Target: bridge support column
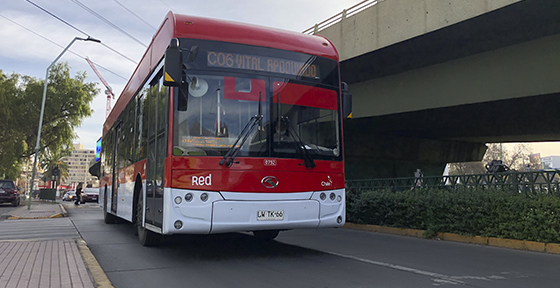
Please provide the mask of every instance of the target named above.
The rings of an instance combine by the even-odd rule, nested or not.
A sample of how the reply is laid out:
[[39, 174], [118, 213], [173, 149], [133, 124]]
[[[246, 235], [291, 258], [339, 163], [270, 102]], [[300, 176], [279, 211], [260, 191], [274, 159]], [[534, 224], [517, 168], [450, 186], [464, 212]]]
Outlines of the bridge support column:
[[481, 161], [486, 150], [486, 145], [481, 143], [401, 137], [397, 136], [370, 135], [355, 133], [351, 129], [345, 131], [345, 161], [346, 179], [364, 179], [385, 178], [414, 177], [415, 170], [420, 168], [424, 176], [431, 176], [442, 175], [446, 164], [454, 162]]

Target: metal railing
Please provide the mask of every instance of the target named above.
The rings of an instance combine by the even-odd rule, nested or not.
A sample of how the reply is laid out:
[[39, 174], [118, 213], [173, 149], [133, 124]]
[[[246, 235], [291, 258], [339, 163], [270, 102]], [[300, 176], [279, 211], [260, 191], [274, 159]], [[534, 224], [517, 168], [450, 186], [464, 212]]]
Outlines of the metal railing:
[[344, 9], [342, 12], [335, 15], [303, 31], [302, 33], [307, 34], [315, 34], [322, 30], [323, 30], [339, 22], [348, 17], [350, 17], [370, 7], [375, 5], [380, 2], [385, 0], [365, 0], [347, 9]]
[[547, 194], [560, 197], [560, 170], [546, 170], [542, 171], [520, 172], [496, 173], [465, 175], [436, 176], [403, 178], [379, 179], [357, 180], [350, 180], [346, 181], [346, 189], [352, 191], [356, 191], [386, 189], [390, 189], [394, 191], [427, 188], [453, 189], [460, 188], [492, 188], [516, 191], [520, 193], [537, 194]]

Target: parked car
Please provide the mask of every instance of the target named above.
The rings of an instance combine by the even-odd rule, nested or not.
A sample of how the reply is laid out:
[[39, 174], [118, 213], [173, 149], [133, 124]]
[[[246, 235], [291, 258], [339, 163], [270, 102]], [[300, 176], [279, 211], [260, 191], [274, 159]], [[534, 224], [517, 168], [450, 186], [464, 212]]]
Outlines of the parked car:
[[76, 197], [75, 191], [71, 190], [69, 191], [67, 191], [64, 195], [62, 199], [64, 201], [75, 201], [75, 197]]
[[13, 182], [15, 181], [3, 179], [5, 180], [0, 180], [0, 203], [10, 203], [15, 207], [19, 206], [20, 202], [20, 196], [17, 189], [15, 183]]
[[90, 202], [97, 202], [98, 204], [99, 194], [99, 188], [85, 188], [82, 194], [82, 199], [81, 203]]

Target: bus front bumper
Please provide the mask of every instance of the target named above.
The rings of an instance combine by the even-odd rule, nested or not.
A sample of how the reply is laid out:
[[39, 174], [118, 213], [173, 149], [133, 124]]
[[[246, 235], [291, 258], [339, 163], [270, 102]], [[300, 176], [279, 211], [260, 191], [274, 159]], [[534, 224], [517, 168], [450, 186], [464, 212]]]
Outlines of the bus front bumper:
[[283, 230], [309, 228], [343, 227], [345, 220], [345, 190], [341, 189], [325, 191], [293, 193], [251, 193], [215, 192], [181, 189], [168, 189], [170, 205], [163, 205], [170, 208], [164, 210], [164, 226], [162, 230], [163, 234], [208, 234], [249, 231], [264, 230]]

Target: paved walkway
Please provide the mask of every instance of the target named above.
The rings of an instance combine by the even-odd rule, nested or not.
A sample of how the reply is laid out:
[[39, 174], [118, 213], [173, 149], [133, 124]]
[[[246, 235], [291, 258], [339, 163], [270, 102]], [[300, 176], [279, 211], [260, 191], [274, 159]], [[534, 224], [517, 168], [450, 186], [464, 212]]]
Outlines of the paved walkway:
[[67, 212], [59, 203], [35, 200], [34, 199], [31, 203], [30, 209], [28, 209], [28, 204], [27, 200], [21, 202], [19, 207], [9, 212], [2, 215], [2, 218], [13, 219], [31, 219], [54, 218], [63, 217], [67, 216]]
[[2, 259], [0, 266], [0, 287], [76, 287], [93, 288], [94, 286], [81, 256], [75, 239], [65, 239], [63, 240], [21, 241], [16, 241], [0, 242], [0, 259]]
[[[41, 219], [43, 220], [35, 220], [35, 225], [41, 225], [43, 229], [47, 229], [52, 234], [56, 234], [56, 229], [61, 229], [60, 221], [53, 219], [48, 221], [43, 219], [58, 218], [67, 216], [66, 209], [57, 203], [33, 201], [28, 211], [27, 202], [22, 202], [20, 207], [15, 209], [0, 216], [4, 220], [0, 221], [0, 229], [4, 237], [11, 240], [0, 240], [0, 287], [26, 288], [31, 287], [91, 288], [96, 287], [113, 287], [109, 284], [105, 285], [95, 284], [91, 271], [100, 268], [91, 266], [99, 265], [87, 247], [86, 243], [79, 237], [68, 235], [61, 238], [53, 236], [51, 240], [43, 235], [39, 236], [31, 231], [27, 236], [21, 231], [34, 228], [29, 224], [31, 220], [18, 220], [22, 219]], [[19, 237], [10, 237], [10, 233]]]

